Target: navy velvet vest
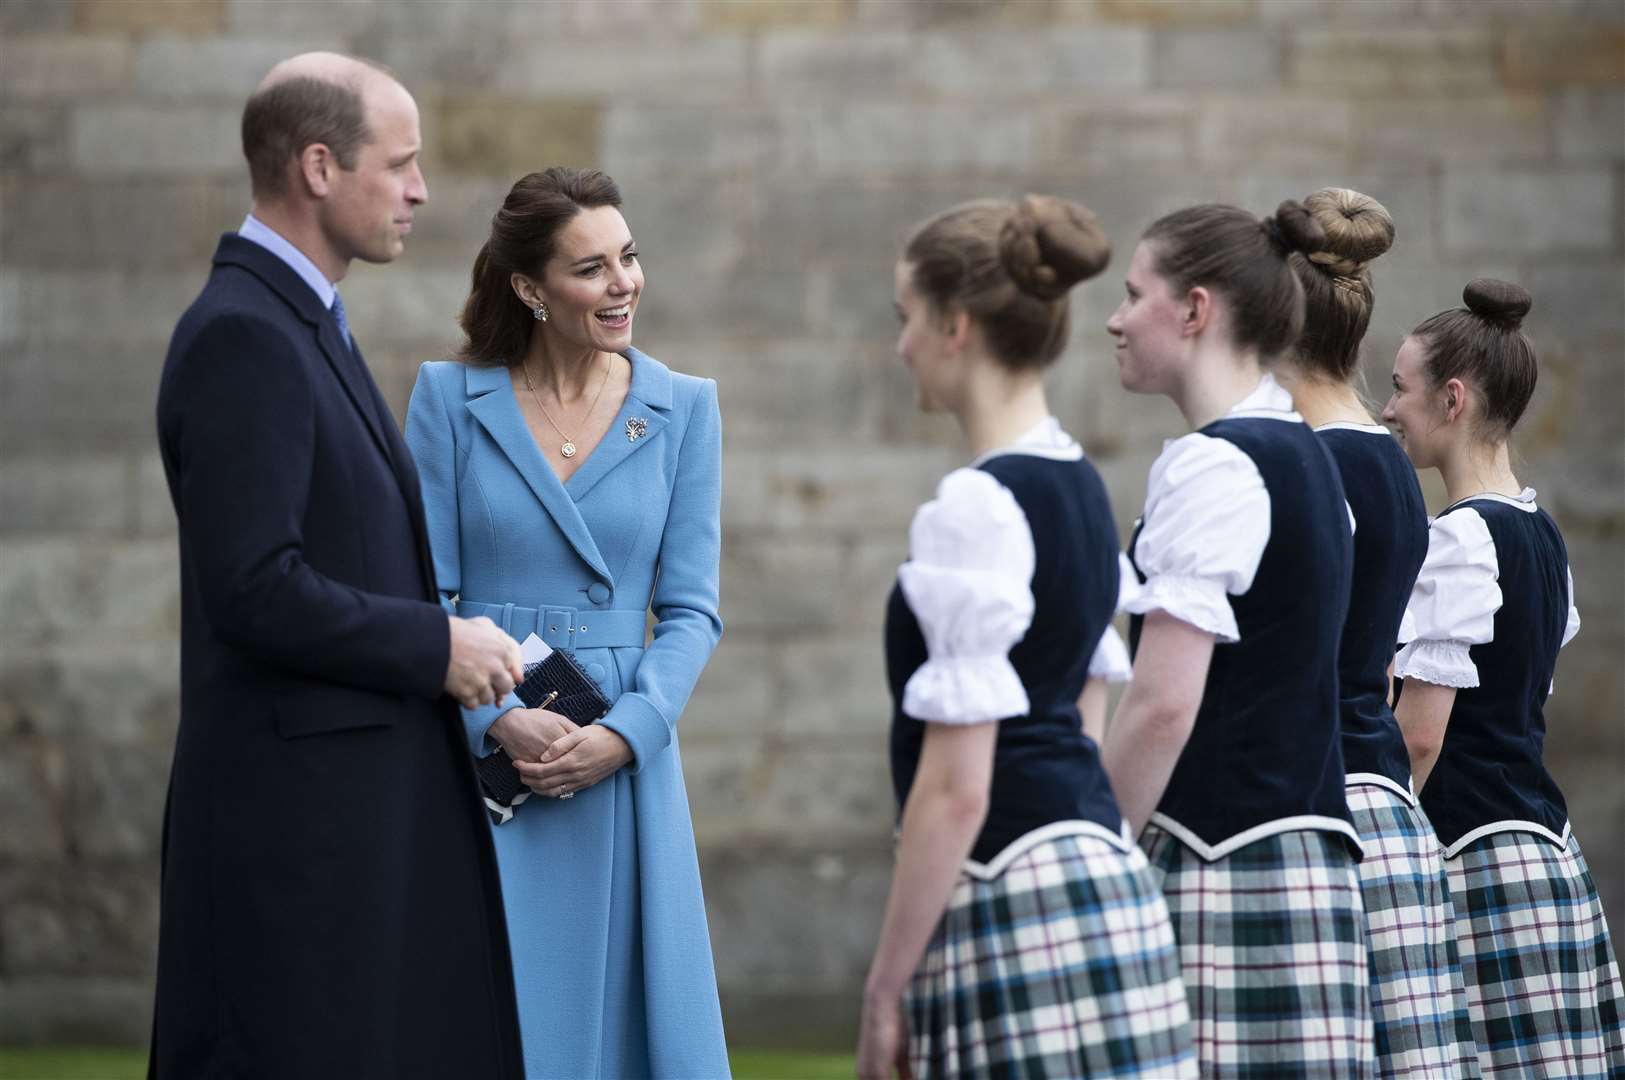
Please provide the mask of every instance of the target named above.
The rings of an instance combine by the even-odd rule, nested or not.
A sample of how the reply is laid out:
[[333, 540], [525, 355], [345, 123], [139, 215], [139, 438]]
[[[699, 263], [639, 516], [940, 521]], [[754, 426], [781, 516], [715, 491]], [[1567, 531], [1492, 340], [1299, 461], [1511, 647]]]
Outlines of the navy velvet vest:
[[1544, 711], [1568, 614], [1567, 548], [1553, 520], [1542, 510], [1527, 511], [1492, 499], [1468, 499], [1445, 511], [1446, 515], [1469, 507], [1483, 518], [1495, 546], [1502, 605], [1494, 617], [1493, 641], [1469, 649], [1481, 685], [1457, 692], [1440, 755], [1420, 799], [1447, 849], [1476, 828], [1503, 822], [1530, 822], [1562, 837], [1569, 820], [1563, 796], [1543, 765]]
[[[970, 855], [984, 865], [1015, 840], [1037, 828], [1059, 821], [1093, 821], [1116, 835], [1123, 821], [1099, 758], [1098, 746], [1082, 733], [1077, 700], [1086, 681], [1089, 661], [1115, 610], [1119, 582], [1117, 534], [1105, 488], [1088, 460], [1064, 461], [1011, 452], [991, 458], [980, 466], [1009, 490], [1026, 515], [1033, 537], [1036, 561], [1032, 587], [1036, 602], [1032, 625], [1008, 656], [1028, 695], [1031, 713], [999, 721], [988, 817]], [[893, 784], [899, 808], [905, 804], [917, 768], [926, 725], [902, 712], [904, 685], [928, 657], [920, 626], [901, 589], [894, 587], [888, 605], [885, 634], [888, 674], [894, 705], [890, 744]]]
[[1343, 758], [1347, 774], [1378, 774], [1409, 790], [1411, 773], [1408, 750], [1388, 702], [1388, 667], [1394, 657], [1399, 626], [1428, 547], [1428, 524], [1425, 504], [1414, 468], [1395, 438], [1385, 433], [1334, 428], [1317, 431], [1339, 469], [1346, 497], [1355, 516], [1353, 580], [1347, 618], [1342, 631], [1339, 659]]
[[[1253, 829], [1290, 818], [1309, 816], [1335, 820], [1357, 857], [1359, 850], [1347, 806], [1340, 737], [1337, 656], [1351, 585], [1353, 554], [1342, 485], [1331, 455], [1308, 425], [1273, 418], [1224, 417], [1201, 429], [1202, 434], [1231, 442], [1254, 462], [1270, 495], [1270, 534], [1250, 590], [1229, 599], [1239, 628], [1239, 642], [1215, 646], [1199, 712], [1157, 811], [1213, 849]], [[1137, 649], [1143, 618], [1131, 620], [1130, 646]]]

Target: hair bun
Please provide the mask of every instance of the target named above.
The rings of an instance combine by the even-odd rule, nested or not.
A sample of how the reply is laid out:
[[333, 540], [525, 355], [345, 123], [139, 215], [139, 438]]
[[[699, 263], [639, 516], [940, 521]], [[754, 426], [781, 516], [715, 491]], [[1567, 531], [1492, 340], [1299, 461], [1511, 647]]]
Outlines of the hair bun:
[[1463, 298], [1469, 310], [1482, 318], [1504, 324], [1511, 329], [1517, 329], [1532, 306], [1532, 296], [1526, 289], [1514, 283], [1490, 278], [1480, 278], [1469, 282], [1463, 292]]
[[1299, 251], [1307, 253], [1321, 249], [1325, 244], [1325, 233], [1307, 209], [1295, 201], [1289, 200], [1281, 203], [1273, 216], [1262, 220], [1261, 226], [1273, 243], [1285, 253]]
[[1323, 188], [1306, 197], [1303, 206], [1325, 233], [1325, 241], [1319, 249], [1308, 252], [1307, 258], [1326, 273], [1344, 277], [1357, 275], [1373, 260], [1390, 249], [1395, 235], [1394, 223], [1387, 209], [1375, 199], [1355, 190], [1344, 188]]
[[1026, 195], [1000, 229], [999, 244], [1000, 258], [1019, 290], [1049, 302], [1063, 297], [1074, 285], [1103, 271], [1110, 259], [1110, 243], [1095, 216], [1088, 209], [1072, 201], [1045, 195]]

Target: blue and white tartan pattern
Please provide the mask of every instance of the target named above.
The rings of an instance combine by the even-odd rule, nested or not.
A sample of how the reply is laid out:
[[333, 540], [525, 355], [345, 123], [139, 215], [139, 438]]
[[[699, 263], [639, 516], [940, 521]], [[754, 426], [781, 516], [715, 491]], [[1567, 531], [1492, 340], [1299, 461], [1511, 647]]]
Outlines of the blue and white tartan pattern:
[[1040, 842], [1020, 855], [993, 881], [962, 876], [906, 994], [911, 1069], [915, 1077], [1121, 1077], [1168, 1078], [1197, 1076], [1174, 939], [1165, 905], [1150, 879], [1144, 857], [1137, 849], [1121, 850], [1102, 837], [1078, 833]]
[[1162, 827], [1151, 824], [1140, 837], [1154, 877], [1163, 890], [1177, 938], [1201, 1075], [1205, 1078], [1257, 1078], [1263, 1080], [1366, 1078], [1373, 1072], [1373, 1038], [1364, 923], [1356, 862], [1340, 834], [1309, 830], [1270, 834], [1209, 863]]
[[1381, 1077], [1470, 1078], [1480, 1075], [1456, 943], [1448, 877], [1440, 843], [1423, 810], [1392, 790], [1373, 783], [1351, 782], [1346, 788], [1347, 803], [1366, 854], [1358, 869], [1365, 912], [1377, 1075]]
[[1602, 906], [1577, 841], [1571, 835], [1564, 849], [1530, 832], [1492, 832], [1446, 861], [1457, 916], [1456, 934], [1483, 1076], [1625, 1077], [1625, 997]]

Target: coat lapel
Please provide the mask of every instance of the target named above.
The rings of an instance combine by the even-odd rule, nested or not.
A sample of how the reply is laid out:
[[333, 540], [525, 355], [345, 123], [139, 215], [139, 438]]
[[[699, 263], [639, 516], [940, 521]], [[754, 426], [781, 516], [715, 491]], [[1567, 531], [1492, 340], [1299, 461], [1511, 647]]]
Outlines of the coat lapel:
[[513, 393], [508, 373], [504, 367], [471, 367], [467, 368], [466, 383], [469, 400], [466, 407], [508, 458], [581, 558], [613, 586], [613, 579], [576, 504], [542, 454], [526, 426]]
[[[603, 477], [658, 437], [669, 423], [672, 394], [670, 369], [635, 349], [629, 349], [627, 355], [632, 365], [631, 384], [623, 407], [608, 431], [589, 457], [571, 477], [565, 488], [575, 501], [580, 502]], [[642, 421], [629, 429], [631, 421]]]

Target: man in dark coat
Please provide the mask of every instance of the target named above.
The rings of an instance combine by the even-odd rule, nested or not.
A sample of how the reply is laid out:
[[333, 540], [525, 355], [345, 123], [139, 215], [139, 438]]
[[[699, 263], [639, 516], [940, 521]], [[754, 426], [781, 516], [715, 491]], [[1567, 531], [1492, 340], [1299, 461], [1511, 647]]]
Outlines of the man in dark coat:
[[517, 645], [489, 621], [452, 618], [438, 604], [415, 467], [353, 341], [335, 288], [354, 257], [381, 264], [396, 258], [426, 189], [417, 163], [418, 117], [411, 95], [378, 67], [336, 54], [306, 54], [276, 66], [244, 108], [243, 139], [253, 184], [253, 209], [239, 232], [221, 238], [207, 285], [176, 326], [157, 402], [161, 450], [179, 525], [182, 593], [182, 711], [166, 809], [152, 1076], [168, 1078], [504, 1078], [523, 1075], [513, 985], [495, 858], [456, 707], [498, 701], [521, 675]]

